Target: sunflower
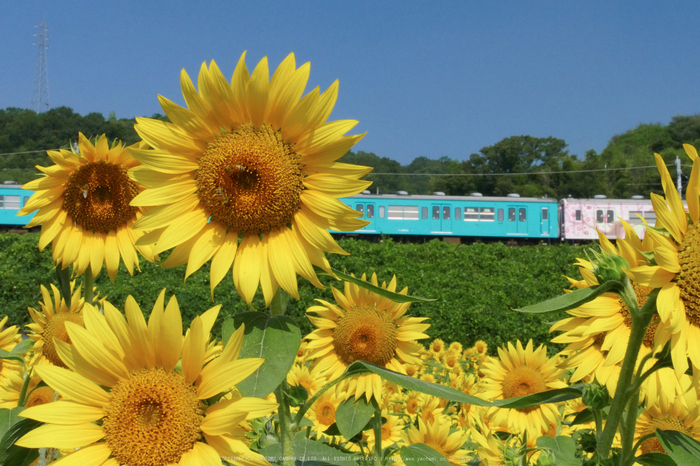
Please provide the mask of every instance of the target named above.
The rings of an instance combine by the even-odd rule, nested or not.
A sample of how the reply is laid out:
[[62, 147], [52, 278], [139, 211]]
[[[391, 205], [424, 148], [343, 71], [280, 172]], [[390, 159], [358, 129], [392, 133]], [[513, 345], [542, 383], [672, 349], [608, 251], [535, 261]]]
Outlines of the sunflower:
[[29, 408], [20, 415], [46, 423], [22, 437], [16, 444], [28, 448], [79, 449], [65, 457], [68, 463], [85, 465], [120, 464], [136, 464], [149, 466], [179, 464], [220, 464], [220, 457], [249, 457], [250, 461], [236, 464], [267, 464], [264, 458], [250, 451], [242, 438], [238, 438], [239, 426], [245, 420], [270, 414], [278, 405], [255, 398], [224, 399], [211, 404], [207, 401], [229, 391], [261, 365], [262, 359], [237, 359], [242, 343], [243, 325], [234, 333], [223, 352], [216, 358], [205, 364], [205, 352], [211, 328], [219, 310], [219, 305], [193, 320], [187, 335], [183, 339], [181, 315], [176, 299], [171, 298], [166, 307], [161, 292], [147, 323], [134, 299], [128, 296], [125, 308], [126, 318], [108, 302], [104, 302], [104, 315], [87, 303], [84, 308], [85, 328], [68, 321], [66, 329], [74, 346], [57, 341], [57, 351], [69, 369], [50, 365], [37, 366], [36, 370], [45, 382], [62, 396], [64, 400]]
[[[405, 418], [399, 415], [389, 413], [386, 409], [382, 411], [382, 416], [385, 421], [381, 427], [381, 445], [382, 449], [386, 449], [395, 445], [402, 440], [402, 435], [405, 428]], [[374, 451], [375, 445], [375, 434], [373, 429], [369, 429], [366, 431], [367, 437], [367, 445], [369, 451]]]
[[[658, 399], [657, 403], [647, 407], [639, 416], [635, 429], [635, 443], [643, 437], [655, 433], [656, 429], [678, 431], [700, 442], [700, 406], [697, 387], [692, 386], [691, 377], [683, 373], [677, 383], [683, 387], [681, 395], [670, 398], [662, 394]], [[657, 452], [666, 453], [658, 440], [654, 436], [644, 441], [636, 454]], [[674, 379], [676, 374], [670, 374]]]
[[32, 351], [39, 357], [39, 361], [46, 360], [52, 364], [63, 367], [67, 367], [59, 356], [53, 339], [70, 344], [70, 339], [65, 326], [66, 322], [71, 322], [83, 326], [82, 310], [84, 305], [84, 299], [81, 294], [81, 286], [75, 287], [75, 281], [71, 281], [70, 285], [71, 297], [70, 309], [62, 297], [58, 288], [51, 283], [53, 297], [47, 288], [41, 285], [42, 302], [40, 300], [41, 312], [31, 307], [27, 309], [34, 323], [25, 326], [30, 330], [29, 337], [35, 341]]
[[333, 443], [339, 443], [344, 440], [342, 436], [336, 436], [328, 435], [324, 433], [328, 428], [336, 422], [336, 411], [339, 406], [346, 398], [346, 394], [336, 386], [325, 391], [305, 413], [305, 417], [313, 423], [313, 431], [317, 439], [325, 439]]
[[[424, 444], [430, 447], [446, 458], [451, 465], [463, 465], [471, 461], [472, 458], [467, 451], [461, 448], [468, 439], [466, 432], [462, 430], [456, 430], [450, 434], [450, 420], [444, 417], [438, 417], [433, 421], [426, 422], [420, 417], [416, 426], [411, 426], [409, 430], [403, 433], [403, 444], [407, 445], [418, 444]], [[397, 464], [404, 464], [402, 461]]]
[[695, 368], [700, 368], [700, 325], [700, 251], [700, 164], [697, 153], [694, 147], [684, 144], [685, 151], [694, 163], [686, 192], [687, 212], [665, 164], [660, 155], [655, 154], [656, 162], [661, 178], [665, 198], [652, 193], [651, 198], [657, 218], [655, 229], [648, 228], [646, 234], [652, 240], [652, 247], [646, 250], [653, 252], [654, 262], [629, 269], [626, 273], [634, 282], [653, 288], [660, 288], [657, 300], [657, 309], [661, 322], [656, 331], [656, 341], [661, 346], [670, 341], [673, 365], [678, 375], [684, 373], [688, 367], [688, 356]]
[[[426, 318], [404, 317], [411, 303], [398, 303], [349, 282], [345, 282], [344, 294], [332, 286], [332, 292], [338, 305], [317, 299], [324, 306], [313, 306], [307, 310], [307, 317], [317, 329], [307, 336], [308, 344], [308, 359], [313, 360], [320, 370], [327, 373], [330, 380], [339, 377], [351, 363], [360, 360], [404, 374], [406, 373], [403, 363], [420, 364], [419, 352], [420, 346], [414, 341], [428, 336], [424, 333], [430, 325], [422, 323]], [[349, 396], [354, 394], [356, 399], [365, 394], [367, 401], [375, 394], [379, 398], [382, 388], [382, 378], [375, 374], [355, 376], [348, 383], [347, 391]], [[380, 287], [396, 293], [396, 277], [394, 276], [388, 286], [384, 281]], [[372, 274], [371, 285], [379, 286], [376, 274]], [[407, 294], [406, 287], [399, 294]], [[320, 317], [309, 315], [309, 313], [317, 313]], [[367, 281], [365, 274], [361, 280]]]
[[[533, 349], [533, 343], [531, 339], [524, 349], [519, 339], [514, 347], [509, 341], [508, 347], [498, 348], [499, 358], [488, 361], [481, 367], [485, 377], [479, 381], [482, 398], [493, 400], [510, 398], [534, 394], [548, 390], [568, 387], [561, 379], [564, 370], [556, 368], [556, 358], [547, 359], [546, 346], [540, 345], [537, 349]], [[489, 425], [505, 426], [509, 432], [516, 434], [527, 433], [529, 437], [537, 437], [549, 430], [551, 425], [558, 423], [559, 415], [557, 404], [543, 404], [532, 408], [516, 409], [494, 407], [488, 408]]]
[[144, 188], [130, 178], [127, 171], [139, 163], [130, 155], [129, 148], [146, 147], [141, 142], [124, 148], [118, 139], [110, 146], [104, 133], [94, 145], [80, 132], [78, 143], [79, 153], [63, 150], [46, 152], [56, 165], [47, 168], [37, 166], [46, 176], [25, 184], [22, 188], [36, 191], [17, 215], [26, 215], [39, 210], [25, 228], [42, 225], [38, 249], [42, 250], [52, 241], [54, 262], [64, 269], [73, 264], [74, 276], [79, 276], [89, 267], [94, 278], [105, 263], [110, 279], [114, 280], [121, 258], [131, 275], [134, 267], [139, 265], [137, 251], [149, 261], [155, 260], [150, 246], [136, 246], [134, 242], [144, 234], [132, 230], [134, 223], [142, 214], [141, 209], [130, 205], [131, 200]]
[[353, 120], [327, 121], [337, 97], [338, 81], [322, 94], [317, 88], [301, 98], [311, 69], [308, 62], [297, 69], [293, 53], [288, 56], [269, 79], [267, 58], [263, 58], [249, 76], [243, 53], [229, 84], [214, 61], [200, 68], [197, 91], [186, 72], [181, 73], [182, 91], [188, 108], [183, 108], [160, 95], [161, 106], [172, 123], [137, 117], [136, 131], [155, 150], [134, 150], [132, 155], [144, 165], [134, 172], [134, 178], [150, 187], [131, 202], [133, 206], [155, 206], [135, 226], [140, 229], [153, 231], [142, 242], [154, 243], [157, 253], [176, 247], [163, 266], [170, 267], [187, 263], [186, 277], [211, 259], [211, 293], [232, 267], [235, 287], [249, 304], [260, 285], [268, 305], [279, 286], [298, 299], [296, 274], [322, 288], [312, 266], [318, 266], [331, 273], [324, 252], [345, 254], [326, 230], [356, 230], [368, 223], [357, 218], [361, 214], [343, 204], [338, 198], [358, 194], [372, 183], [359, 179], [372, 169], [335, 162], [365, 135], [342, 136], [358, 123]]
[[[16, 407], [18, 402], [23, 381], [24, 371], [22, 366], [19, 362], [8, 359], [0, 359], [0, 408], [10, 409]], [[18, 326], [6, 326], [8, 319], [7, 315], [0, 320], [0, 349], [10, 353], [21, 340]]]

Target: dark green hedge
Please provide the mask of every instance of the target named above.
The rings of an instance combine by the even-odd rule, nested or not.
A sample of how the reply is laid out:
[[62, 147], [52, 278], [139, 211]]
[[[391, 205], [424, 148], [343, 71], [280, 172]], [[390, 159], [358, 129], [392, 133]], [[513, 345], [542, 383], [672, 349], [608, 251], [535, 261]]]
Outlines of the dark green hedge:
[[[560, 316], [528, 316], [510, 310], [558, 296], [568, 283], [563, 276], [577, 274], [572, 262], [583, 253], [581, 248], [564, 245], [510, 246], [501, 243], [456, 245], [435, 240], [424, 244], [398, 243], [388, 240], [376, 243], [353, 239], [341, 239], [340, 244], [351, 256], [327, 255], [333, 267], [357, 275], [376, 272], [381, 280], [390, 280], [393, 274], [397, 274], [399, 287], [409, 286], [409, 294], [439, 299], [435, 302], [413, 305], [409, 311], [410, 315], [430, 317], [430, 336], [471, 346], [476, 340], [485, 340], [492, 349], [508, 341], [533, 339], [537, 343], [547, 343], [549, 323]], [[162, 288], [177, 296], [185, 323], [215, 304], [223, 304], [221, 317], [250, 310], [236, 293], [230, 275], [215, 290], [215, 302], [211, 301], [209, 286], [209, 270], [207, 265], [184, 281], [184, 268], [164, 269], [143, 261], [141, 265], [141, 272], [130, 278], [123, 266], [114, 283], [110, 282], [104, 270], [95, 281], [100, 292], [119, 308], [123, 308], [124, 299], [131, 293], [147, 315]], [[1, 315], [10, 315], [10, 323], [27, 324], [29, 317], [26, 311], [28, 306], [36, 307], [40, 297], [39, 284], [56, 283], [49, 246], [42, 254], [37, 249], [38, 234], [0, 234], [0, 279], [3, 285], [0, 294]], [[290, 300], [287, 313], [296, 317], [304, 334], [312, 330], [303, 312], [318, 298], [333, 300], [329, 288], [318, 290], [302, 279], [299, 283], [301, 301]], [[262, 309], [262, 301], [256, 298], [252, 306]], [[321, 280], [328, 285], [334, 280], [324, 276]], [[342, 283], [335, 282], [333, 286], [342, 287]]]

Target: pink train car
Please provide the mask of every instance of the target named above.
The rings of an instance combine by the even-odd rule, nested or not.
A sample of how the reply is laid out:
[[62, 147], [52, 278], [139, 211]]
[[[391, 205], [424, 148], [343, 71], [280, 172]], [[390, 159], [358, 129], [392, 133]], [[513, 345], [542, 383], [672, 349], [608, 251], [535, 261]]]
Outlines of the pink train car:
[[596, 228], [606, 235], [608, 239], [624, 238], [624, 231], [621, 220], [627, 221], [635, 230], [639, 236], [643, 237], [645, 227], [642, 218], [650, 225], [655, 225], [656, 217], [650, 199], [645, 199], [641, 196], [635, 196], [631, 199], [608, 199], [603, 196], [597, 196], [593, 199], [580, 199], [568, 198], [559, 201], [560, 235], [561, 240], [583, 240], [594, 241], [598, 239]]

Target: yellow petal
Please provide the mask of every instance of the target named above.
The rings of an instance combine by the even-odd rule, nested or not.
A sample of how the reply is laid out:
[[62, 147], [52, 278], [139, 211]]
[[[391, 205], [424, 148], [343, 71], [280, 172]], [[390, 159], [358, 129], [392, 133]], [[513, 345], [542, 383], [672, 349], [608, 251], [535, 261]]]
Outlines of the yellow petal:
[[96, 384], [88, 379], [76, 373], [60, 367], [49, 365], [38, 365], [35, 369], [41, 378], [52, 388], [57, 391], [66, 399], [87, 405], [101, 408], [110, 402], [111, 396]]
[[47, 448], [72, 449], [84, 447], [93, 443], [103, 438], [104, 434], [102, 427], [90, 423], [77, 425], [63, 425], [45, 424], [31, 431], [18, 440], [15, 444], [27, 448]]
[[201, 442], [195, 442], [192, 449], [184, 453], [181, 457], [178, 466], [221, 466], [222, 462], [220, 457], [216, 450], [211, 446]]
[[183, 215], [168, 226], [161, 235], [156, 245], [155, 252], [160, 253], [178, 245], [188, 240], [202, 231], [207, 224], [209, 217], [203, 210], [196, 210]]
[[20, 417], [32, 419], [46, 423], [64, 425], [75, 425], [84, 424], [97, 421], [103, 418], [105, 414], [104, 409], [64, 400], [52, 402], [28, 408], [20, 413]]
[[173, 370], [180, 358], [183, 343], [182, 324], [181, 313], [176, 298], [173, 296], [165, 309], [160, 325], [160, 344], [158, 348], [161, 363], [163, 368], [167, 371]]
[[207, 399], [218, 394], [231, 390], [240, 382], [257, 370], [264, 361], [262, 358], [246, 358], [248, 359], [237, 360], [220, 367], [216, 373], [209, 374], [207, 378], [202, 377], [202, 381], [197, 387], [197, 395], [199, 399]]
[[196, 317], [192, 322], [188, 333], [183, 344], [182, 355], [182, 373], [188, 383], [193, 383], [200, 375], [204, 361], [204, 355], [206, 342], [201, 319], [200, 317]]
[[111, 454], [111, 450], [104, 441], [99, 443], [82, 448], [50, 464], [57, 466], [119, 466], [115, 459], [107, 459]]
[[687, 216], [680, 194], [677, 190], [670, 175], [663, 159], [659, 154], [654, 154], [657, 166], [661, 175], [663, 189], [666, 196], [666, 200], [675, 218], [675, 222], [681, 234], [685, 235], [687, 228]]
[[238, 246], [238, 236], [237, 232], [228, 232], [224, 238], [222, 244], [216, 253], [215, 251], [210, 267], [210, 282], [212, 298], [212, 302], [214, 300], [213, 293], [216, 286], [220, 283], [223, 278], [231, 269]]
[[252, 301], [259, 284], [262, 264], [261, 263], [261, 245], [260, 240], [257, 235], [247, 234], [243, 239], [237, 250], [233, 266], [233, 278], [235, 287], [243, 299], [250, 304]]
[[199, 234], [197, 240], [193, 246], [187, 264], [187, 268], [185, 274], [185, 279], [193, 273], [204, 265], [214, 254], [221, 246], [224, 241], [226, 233], [225, 229], [221, 227], [218, 223], [207, 223]]

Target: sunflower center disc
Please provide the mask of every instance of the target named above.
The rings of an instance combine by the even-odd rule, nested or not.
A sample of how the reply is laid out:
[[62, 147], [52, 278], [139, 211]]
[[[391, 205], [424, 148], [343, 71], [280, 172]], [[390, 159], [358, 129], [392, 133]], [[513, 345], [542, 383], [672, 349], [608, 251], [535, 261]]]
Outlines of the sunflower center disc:
[[137, 185], [127, 176], [127, 167], [102, 161], [96, 161], [82, 166], [69, 175], [64, 194], [63, 209], [68, 212], [73, 221], [87, 231], [95, 231], [105, 233], [116, 230], [135, 217], [138, 208], [129, 205], [131, 201], [138, 193]]
[[316, 409], [316, 415], [317, 421], [321, 424], [329, 426], [336, 422], [335, 419], [335, 408], [333, 404], [329, 401], [322, 401]]
[[684, 304], [687, 317], [689, 322], [697, 327], [700, 327], [700, 250], [698, 246], [700, 243], [700, 230], [697, 225], [689, 225], [689, 226], [678, 254], [681, 270], [677, 276], [677, 283], [680, 289], [680, 297]]
[[391, 361], [398, 345], [396, 326], [389, 315], [384, 311], [368, 307], [356, 307], [346, 312], [345, 316], [340, 319], [334, 332], [333, 341], [336, 353], [341, 361], [348, 365], [355, 361], [360, 360], [383, 367]]
[[121, 464], [145, 466], [161, 466], [178, 463], [182, 455], [193, 448], [194, 443], [200, 438], [200, 426], [203, 414], [203, 406], [197, 398], [194, 386], [187, 383], [181, 374], [176, 372], [167, 372], [161, 369], [146, 369], [133, 373], [128, 379], [120, 380], [111, 390], [112, 399], [105, 411], [103, 422], [106, 442], [110, 449], [114, 458]]
[[[524, 396], [542, 392], [546, 390], [546, 385], [545, 380], [541, 373], [527, 366], [520, 366], [512, 370], [505, 378], [502, 385], [503, 398], [508, 398]], [[526, 408], [524, 409], [519, 409], [519, 411], [528, 412], [537, 408]]]
[[[672, 430], [677, 431], [692, 437], [693, 436], [691, 431], [680, 419], [673, 417], [669, 417], [665, 418], [652, 418], [647, 428], [643, 431], [642, 436], [644, 436], [655, 433], [657, 429], [666, 430]], [[642, 453], [646, 453], [659, 452], [667, 455], [667, 453], [657, 438], [653, 437], [642, 443], [641, 448]]]
[[200, 167], [196, 179], [199, 196], [212, 219], [224, 225], [231, 231], [256, 234], [268, 232], [289, 224], [300, 205], [300, 194], [303, 189], [302, 178], [302, 166], [292, 144], [283, 140], [280, 132], [264, 124], [258, 128], [246, 125], [224, 134], [209, 145], [199, 162]]
[[48, 321], [42, 333], [43, 347], [42, 354], [54, 365], [66, 368], [66, 366], [58, 355], [54, 342], [54, 339], [70, 344], [72, 343], [65, 327], [65, 322], [72, 322], [83, 327], [83, 321], [82, 316], [73, 313], [61, 312], [53, 315], [53, 318]]

